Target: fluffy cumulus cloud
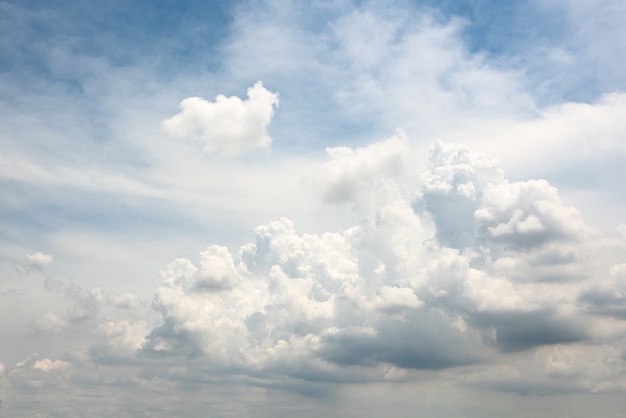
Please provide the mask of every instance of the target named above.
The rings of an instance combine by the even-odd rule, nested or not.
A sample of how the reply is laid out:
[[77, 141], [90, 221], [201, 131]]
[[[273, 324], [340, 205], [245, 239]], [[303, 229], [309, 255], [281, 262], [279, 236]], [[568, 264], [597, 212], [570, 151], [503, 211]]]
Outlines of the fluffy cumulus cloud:
[[[607, 279], [597, 288], [598, 270], [593, 254], [600, 245], [605, 257], [624, 257], [624, 247], [590, 230], [575, 209], [561, 202], [556, 189], [544, 180], [509, 182], [495, 160], [461, 145], [438, 142], [432, 148], [428, 171], [416, 176], [416, 191], [405, 188], [389, 161], [402, 160], [397, 150], [405, 148], [401, 139], [392, 138], [359, 150], [345, 148], [329, 155], [316, 177], [330, 190], [351, 178], [364, 193], [337, 196], [337, 201], [375, 201], [376, 211], [351, 228], [339, 232], [301, 235], [287, 217], [257, 228], [255, 241], [242, 246], [236, 254], [215, 244], [202, 251], [197, 265], [186, 259], [176, 259], [161, 273], [162, 281], [153, 304], [163, 322], [149, 332], [139, 351], [145, 357], [203, 359], [209, 371], [229, 370], [257, 377], [275, 375], [311, 381], [371, 381], [404, 378], [413, 371], [473, 368], [488, 361], [495, 363], [494, 372], [471, 375], [488, 386], [498, 373], [499, 359], [515, 354], [518, 368], [508, 383], [520, 392], [532, 391], [531, 375], [525, 376], [526, 361], [543, 368], [544, 390], [559, 391], [560, 377], [591, 357], [606, 370], [593, 384], [586, 380], [570, 390], [597, 389], [621, 384], [623, 366], [612, 371], [610, 364], [622, 364], [621, 352], [610, 349], [612, 342], [624, 341], [624, 325], [598, 331], [602, 316], [620, 317], [623, 303], [623, 263], [606, 269]], [[593, 341], [603, 349], [590, 350], [583, 347]], [[566, 365], [553, 356], [568, 358], [577, 365]], [[450, 223], [463, 234], [454, 237]], [[605, 305], [614, 307], [605, 311], [598, 308]], [[365, 175], [351, 177], [354, 171]]]
[[242, 100], [236, 96], [228, 97], [219, 94], [213, 103], [199, 97], [190, 97], [183, 100], [180, 105], [181, 112], [163, 121], [162, 126], [165, 132], [176, 138], [195, 140], [203, 144], [205, 153], [209, 154], [216, 153], [233, 156], [238, 155], [255, 148], [268, 146], [272, 141], [266, 129], [273, 117], [275, 108], [279, 104], [278, 94], [271, 92], [264, 88], [260, 81], [247, 90], [248, 100]]
[[442, 244], [456, 248], [462, 248], [472, 245], [475, 239], [475, 226], [474, 213], [482, 205], [483, 193], [488, 186], [501, 183], [503, 179], [503, 173], [496, 160], [484, 154], [471, 151], [467, 146], [463, 145], [438, 141], [431, 147], [428, 169], [421, 177], [420, 186], [417, 191], [418, 197], [414, 202], [417, 206], [431, 214], [436, 225], [438, 239]]
[[35, 355], [6, 370], [7, 383], [17, 391], [59, 385], [76, 385], [85, 378], [94, 383], [134, 385], [138, 390], [160, 382], [165, 385], [210, 384], [214, 376], [233, 376], [248, 385], [314, 394], [329, 384], [403, 381], [441, 376], [460, 387], [468, 385], [521, 394], [587, 393], [620, 390], [626, 388], [626, 247], [623, 239], [606, 236], [586, 224], [577, 210], [563, 202], [557, 189], [545, 180], [509, 181], [495, 159], [461, 144], [438, 142], [434, 143], [424, 172], [415, 171], [407, 138], [401, 133], [366, 147], [330, 149], [325, 160], [305, 180], [325, 203], [349, 205], [357, 220], [352, 227], [325, 233], [301, 233], [288, 217], [256, 227], [254, 240], [235, 249], [211, 243], [196, 259], [177, 258], [164, 268], [152, 304], [153, 317], [138, 296], [128, 292], [116, 293], [47, 277], [44, 288], [63, 297], [65, 313], [46, 312], [33, 323], [51, 336], [90, 331], [75, 346], [56, 355]]
[[[359, 222], [347, 229], [319, 234], [299, 233], [291, 220], [284, 218], [255, 228], [255, 239], [236, 250], [214, 244], [201, 251], [197, 261], [179, 257], [164, 269], [151, 308], [161, 318], [154, 326], [139, 314], [144, 306], [136, 295], [84, 288], [71, 281], [46, 278], [45, 288], [63, 296], [67, 308], [64, 316], [48, 312], [34, 322], [39, 329], [59, 333], [88, 324], [94, 329], [88, 346], [57, 360], [35, 357], [10, 369], [8, 378], [18, 386], [34, 387], [72, 377], [70, 365], [86, 370], [123, 364], [130, 367], [120, 381], [133, 380], [132, 371], [147, 367], [151, 376], [176, 381], [182, 378], [173, 364], [196, 365], [205, 373], [231, 373], [267, 384], [276, 378], [302, 382], [369, 382], [409, 379], [422, 371], [464, 371], [457, 383], [492, 386], [497, 379], [503, 389], [521, 393], [605, 390], [622, 386], [625, 376], [621, 349], [626, 349], [624, 241], [608, 238], [587, 226], [576, 209], [562, 202], [557, 189], [544, 180], [509, 181], [495, 159], [461, 144], [436, 142], [431, 148], [426, 171], [413, 171], [408, 139], [401, 132], [380, 142], [357, 149], [345, 147], [328, 150], [326, 161], [306, 179], [323, 201], [352, 207]], [[594, 373], [583, 367], [586, 361], [599, 364]], [[532, 387], [538, 375], [542, 386]]]

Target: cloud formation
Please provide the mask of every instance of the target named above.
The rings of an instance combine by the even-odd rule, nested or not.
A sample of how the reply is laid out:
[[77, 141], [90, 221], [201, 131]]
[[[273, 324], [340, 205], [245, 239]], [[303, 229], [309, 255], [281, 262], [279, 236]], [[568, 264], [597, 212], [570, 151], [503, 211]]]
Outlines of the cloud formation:
[[7, 384], [17, 392], [61, 385], [77, 385], [83, 381], [151, 388], [157, 380], [167, 386], [193, 381], [195, 385], [209, 385], [219, 376], [240, 380], [232, 384], [271, 387], [312, 396], [327, 396], [328, 385], [413, 381], [436, 375], [459, 387], [469, 385], [518, 394], [540, 394], [604, 392], [626, 387], [625, 267], [626, 249], [623, 238], [609, 238], [586, 224], [579, 211], [563, 202], [557, 189], [545, 180], [510, 181], [496, 160], [463, 144], [438, 142], [432, 145], [423, 173], [411, 169], [414, 157], [407, 136], [401, 133], [365, 147], [329, 149], [325, 159], [304, 181], [324, 203], [349, 205], [355, 217], [354, 225], [334, 232], [300, 233], [292, 220], [285, 217], [255, 228], [253, 240], [235, 249], [213, 243], [200, 252], [197, 261], [178, 257], [163, 269], [150, 312], [135, 293], [82, 287], [71, 280], [45, 278], [45, 289], [62, 297], [60, 310], [47, 312], [33, 320], [34, 327], [51, 337], [76, 335], [76, 345], [54, 354], [37, 354], [5, 370]]
[[219, 94], [213, 103], [199, 97], [190, 97], [183, 100], [180, 105], [181, 112], [163, 121], [162, 126], [164, 131], [175, 138], [196, 140], [204, 145], [203, 151], [207, 154], [219, 153], [230, 156], [236, 156], [255, 148], [269, 146], [272, 140], [268, 133], [267, 128], [273, 117], [275, 108], [279, 104], [278, 94], [271, 92], [264, 88], [262, 82], [259, 81], [247, 90], [248, 100], [242, 100], [236, 96], [228, 97]]
[[45, 268], [52, 263], [53, 259], [51, 255], [40, 252], [37, 252], [30, 255], [25, 256], [30, 261], [26, 264], [17, 265], [18, 272], [22, 273], [26, 273], [32, 270], [37, 270], [43, 272], [44, 268]]
[[[575, 209], [562, 203], [555, 188], [546, 181], [509, 182], [495, 160], [462, 145], [438, 142], [432, 147], [428, 171], [420, 175], [416, 191], [398, 185], [401, 180], [387, 163], [403, 142], [395, 137], [359, 150], [342, 148], [339, 156], [331, 151], [318, 176], [332, 189], [337, 182], [350, 181], [352, 171], [372, 173], [359, 177], [364, 195], [341, 196], [337, 201], [370, 199], [377, 209], [353, 227], [340, 232], [300, 235], [287, 217], [257, 228], [255, 242], [243, 245], [235, 256], [226, 248], [214, 245], [201, 252], [198, 266], [186, 259], [177, 259], [161, 273], [162, 283], [155, 296], [154, 307], [162, 317], [162, 323], [150, 331], [139, 351], [143, 356], [162, 358], [193, 358], [203, 362], [210, 371], [230, 371], [256, 377], [275, 375], [307, 381], [341, 381], [364, 382], [403, 379], [413, 371], [476, 367], [488, 361], [495, 363], [516, 352], [522, 362], [551, 347], [561, 347], [577, 359], [579, 344], [609, 344], [615, 338], [624, 338], [623, 331], [609, 331], [601, 341], [593, 330], [600, 317], [588, 314], [615, 316], [616, 312], [602, 312], [596, 309], [604, 300], [621, 307], [621, 263], [610, 269], [615, 281], [606, 281], [603, 289], [593, 286], [598, 270], [588, 256], [594, 246], [606, 246], [604, 258], [623, 255], [623, 249], [590, 230]], [[594, 388], [625, 378], [617, 371], [596, 382]], [[511, 385], [520, 385], [519, 391], [532, 391], [529, 381], [511, 379]], [[544, 388], [557, 391], [559, 384], [548, 372]], [[464, 232], [462, 238], [451, 236], [450, 223]], [[624, 361], [618, 356], [593, 361]], [[473, 377], [489, 385], [489, 372], [485, 377]]]

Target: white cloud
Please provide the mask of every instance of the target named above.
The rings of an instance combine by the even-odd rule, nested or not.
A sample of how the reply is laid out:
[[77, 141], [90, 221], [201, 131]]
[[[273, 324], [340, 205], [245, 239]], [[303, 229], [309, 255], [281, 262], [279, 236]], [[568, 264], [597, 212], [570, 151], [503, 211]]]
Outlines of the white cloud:
[[[200, 268], [187, 259], [177, 259], [162, 274], [163, 281], [154, 300], [163, 322], [149, 332], [142, 351], [149, 356], [190, 356], [202, 358], [210, 370], [235, 370], [246, 375], [282, 374], [287, 377], [309, 380], [345, 380], [350, 369], [354, 380], [375, 380], [403, 374], [388, 374], [389, 367], [404, 369], [443, 369], [482, 362], [490, 354], [494, 360], [509, 353], [525, 353], [551, 345], [569, 345], [592, 338], [580, 290], [594, 279], [594, 262], [584, 255], [596, 245], [605, 245], [601, 236], [591, 233], [576, 210], [561, 203], [557, 190], [545, 181], [508, 182], [494, 160], [460, 145], [439, 143], [433, 149], [429, 170], [421, 176], [414, 202], [407, 202], [399, 192], [391, 199], [374, 200], [373, 210], [356, 226], [338, 233], [298, 234], [293, 223], [285, 218], [256, 228], [255, 242], [243, 245], [237, 256], [214, 244], [201, 254]], [[371, 173], [371, 179], [403, 180], [385, 164], [388, 149], [396, 156], [397, 137], [359, 150], [347, 150], [342, 154], [349, 162], [345, 171]], [[452, 204], [460, 198], [470, 202], [464, 222], [469, 222], [475, 231], [461, 251], [437, 236], [450, 220], [434, 219], [440, 214], [431, 206], [436, 196], [439, 205]], [[331, 152], [317, 177], [323, 179], [349, 178]], [[361, 187], [365, 196], [373, 187]], [[557, 385], [548, 379], [545, 385]]]
[[350, 203], [357, 209], [372, 210], [390, 200], [395, 200], [401, 191], [399, 187], [406, 187], [404, 180], [409, 169], [410, 158], [409, 154], [408, 139], [402, 130], [398, 130], [396, 134], [383, 141], [359, 148], [341, 147], [327, 148], [326, 152], [328, 159], [309, 180], [318, 190], [324, 201], [332, 203]]
[[62, 360], [55, 360], [53, 361], [47, 358], [43, 358], [45, 359], [35, 361], [32, 367], [33, 369], [37, 369], [41, 370], [45, 372], [49, 372], [55, 370], [63, 370], [70, 366], [70, 363]]
[[144, 321], [132, 322], [126, 320], [116, 322], [107, 322], [102, 324], [95, 330], [96, 340], [89, 351], [90, 355], [97, 361], [104, 361], [114, 359], [118, 359], [130, 358], [141, 346], [145, 339], [147, 325]]
[[422, 193], [427, 194], [441, 193], [446, 195], [457, 194], [461, 197], [474, 200], [480, 200], [483, 191], [487, 185], [502, 182], [504, 175], [499, 166], [498, 161], [487, 155], [473, 151], [467, 145], [437, 141], [431, 148], [428, 171], [421, 177]]
[[122, 292], [116, 295], [108, 295], [108, 301], [114, 306], [118, 308], [127, 309], [135, 309], [141, 307], [142, 303], [143, 303], [138, 295], [134, 293], [130, 292]]
[[602, 164], [607, 164], [609, 154], [617, 158], [626, 155], [624, 131], [626, 124], [622, 116], [626, 109], [626, 94], [619, 92], [611, 92], [603, 95], [592, 102], [570, 102], [560, 103], [543, 109], [532, 117], [514, 121], [482, 123], [463, 129], [447, 137], [451, 140], [455, 138], [489, 150], [506, 167], [509, 174], [513, 173], [518, 178], [525, 178], [549, 175], [558, 178], [560, 173], [567, 178], [559, 180], [568, 185], [573, 183], [582, 188], [589, 187], [585, 180], [593, 181], [593, 187], [606, 187], [606, 182], [596, 182], [594, 177], [602, 172]]
[[30, 267], [41, 269], [46, 266], [52, 263], [53, 257], [47, 254], [39, 252], [33, 254], [26, 257], [30, 260]]
[[480, 207], [485, 189], [492, 184], [498, 184], [503, 181], [504, 175], [497, 161], [489, 156], [472, 150], [466, 145], [437, 141], [431, 148], [429, 159], [428, 170], [421, 175], [416, 205], [430, 213], [434, 220], [437, 228], [437, 237], [440, 243], [457, 248], [468, 247], [474, 243], [476, 230], [474, 215], [475, 211]]
[[429, 137], [446, 132], [454, 125], [462, 125], [470, 119], [482, 119], [494, 115], [506, 118], [514, 114], [526, 114], [534, 111], [533, 99], [522, 90], [522, 77], [514, 72], [494, 67], [482, 55], [469, 53], [461, 37], [463, 23], [461, 19], [450, 19], [444, 23], [425, 13], [408, 14], [392, 6], [383, 10], [357, 10], [333, 21], [333, 39], [338, 46], [332, 53], [342, 58], [336, 60], [344, 65], [346, 77], [335, 91], [335, 98], [348, 112], [387, 123], [387, 126], [404, 126], [410, 134]]
[[401, 312], [407, 308], [418, 308], [422, 306], [423, 302], [419, 300], [412, 289], [407, 287], [394, 287], [384, 286], [379, 289], [376, 304], [378, 308], [384, 311], [391, 312], [397, 311]]
[[196, 272], [193, 286], [197, 290], [211, 290], [228, 289], [237, 285], [238, 281], [232, 256], [227, 248], [213, 245], [200, 253], [201, 259], [199, 268]]
[[204, 152], [208, 154], [219, 153], [232, 156], [241, 154], [254, 148], [268, 146], [272, 141], [267, 131], [268, 126], [274, 114], [274, 108], [278, 106], [278, 94], [266, 90], [260, 81], [247, 90], [248, 100], [242, 100], [235, 96], [229, 97], [218, 95], [213, 103], [198, 97], [191, 97], [183, 100], [180, 105], [181, 109], [180, 113], [163, 121], [162, 125], [165, 132], [177, 138], [188, 138], [196, 140], [204, 144]]
[[65, 383], [71, 371], [71, 363], [64, 360], [54, 360], [44, 357], [38, 360], [36, 355], [18, 363], [12, 368], [7, 373], [8, 380], [12, 388], [27, 390], [30, 389], [39, 389], [43, 387], [49, 388], [56, 387]]
[[37, 252], [26, 256], [29, 261], [29, 263], [22, 265], [18, 265], [17, 268], [18, 272], [23, 274], [34, 269], [43, 272], [44, 268], [45, 268], [52, 263], [53, 259], [51, 255], [40, 252]]
[[561, 203], [557, 190], [544, 180], [532, 180], [525, 182], [510, 183], [506, 182], [489, 186], [484, 192], [482, 207], [475, 212], [476, 221], [479, 232], [483, 238], [518, 248], [530, 248], [559, 240], [580, 239], [585, 231], [585, 225], [578, 210], [572, 207], [567, 207]]

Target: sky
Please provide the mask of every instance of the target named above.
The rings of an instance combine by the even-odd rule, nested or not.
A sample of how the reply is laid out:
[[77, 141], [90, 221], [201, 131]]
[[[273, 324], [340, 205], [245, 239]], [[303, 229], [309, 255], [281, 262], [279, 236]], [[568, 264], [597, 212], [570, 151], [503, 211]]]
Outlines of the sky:
[[626, 177], [626, 4], [621, 0], [489, 0], [149, 1], [0, 0], [0, 416], [15, 417], [414, 417], [620, 417], [626, 405], [626, 201], [622, 179]]

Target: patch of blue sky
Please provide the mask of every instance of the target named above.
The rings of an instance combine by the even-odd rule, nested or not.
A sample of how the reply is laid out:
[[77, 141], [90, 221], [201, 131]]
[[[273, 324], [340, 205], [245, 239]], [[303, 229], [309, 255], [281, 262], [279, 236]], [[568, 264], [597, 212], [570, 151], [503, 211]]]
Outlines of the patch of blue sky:
[[214, 1], [210, 2], [192, 1], [187, 2], [165, 1], [150, 2], [142, 1], [82, 2], [69, 0], [48, 2], [30, 1], [5, 3], [1, 36], [3, 40], [2, 59], [4, 71], [13, 70], [23, 77], [61, 78], [54, 72], [54, 53], [62, 51], [70, 55], [104, 59], [113, 67], [140, 65], [147, 61], [157, 63], [164, 76], [171, 72], [180, 72], [187, 68], [202, 65], [206, 67], [219, 66], [220, 59], [215, 46], [225, 37], [232, 18], [231, 10], [237, 2]]
[[443, 0], [420, 0], [406, 2], [418, 7], [429, 7], [435, 16], [444, 21], [454, 16], [463, 20], [462, 38], [470, 53], [486, 54], [492, 64], [519, 70], [527, 75], [529, 91], [533, 91], [539, 104], [547, 105], [564, 101], [593, 101], [605, 92], [626, 90], [626, 77], [616, 64], [626, 50], [626, 37], [615, 36], [620, 33], [624, 34], [623, 21], [626, 11], [626, 5], [622, 2], [603, 0], [596, 2], [547, 1], [529, 0], [511, 2], [492, 0], [469, 0], [465, 1]]
[[463, 19], [464, 23], [463, 31], [464, 39], [469, 50], [473, 52], [484, 52], [492, 55], [511, 54], [528, 42], [530, 38], [547, 38], [554, 37], [563, 26], [560, 22], [552, 21], [553, 25], [544, 25], [544, 17], [531, 8], [528, 1], [512, 2], [506, 2], [494, 0], [474, 0], [462, 1], [446, 0], [442, 1], [432, 0], [422, 0], [415, 3], [432, 9], [439, 18], [446, 19], [452, 16]]

